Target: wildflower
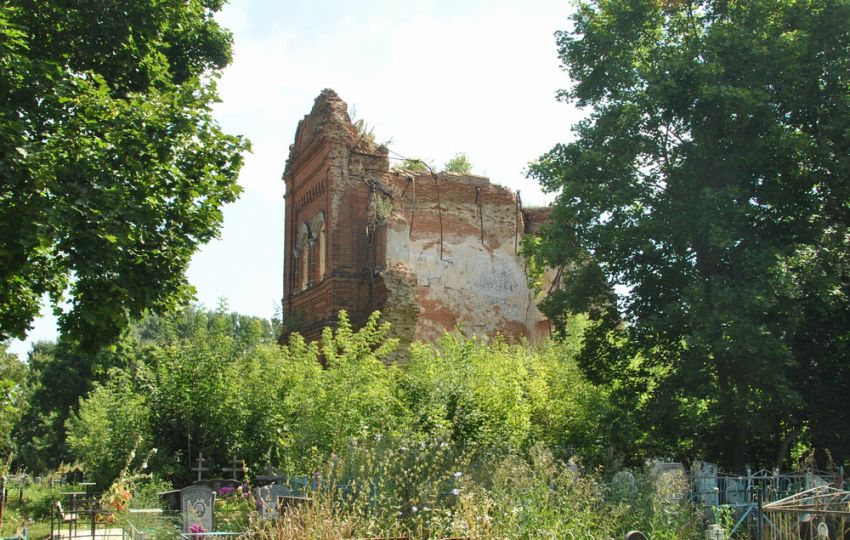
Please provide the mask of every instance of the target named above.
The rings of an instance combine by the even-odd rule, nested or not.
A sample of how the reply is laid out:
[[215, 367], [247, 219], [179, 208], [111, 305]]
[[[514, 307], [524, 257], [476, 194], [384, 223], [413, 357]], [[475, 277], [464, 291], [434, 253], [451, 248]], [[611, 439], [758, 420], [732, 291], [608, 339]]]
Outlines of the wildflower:
[[382, 435], [379, 433], [375, 435], [375, 439], [376, 441], [380, 441], [382, 439]]
[[223, 497], [227, 496], [233, 493], [234, 492], [234, 488], [229, 486], [223, 486], [218, 490], [218, 494]]
[[418, 510], [418, 507], [414, 505], [413, 507], [412, 505], [412, 510], [415, 514]]
[[456, 496], [459, 495], [460, 491], [458, 488], [453, 488], [451, 491], [452, 495]]
[[462, 472], [459, 471], [454, 473], [454, 477], [457, 479], [461, 477], [462, 476]]

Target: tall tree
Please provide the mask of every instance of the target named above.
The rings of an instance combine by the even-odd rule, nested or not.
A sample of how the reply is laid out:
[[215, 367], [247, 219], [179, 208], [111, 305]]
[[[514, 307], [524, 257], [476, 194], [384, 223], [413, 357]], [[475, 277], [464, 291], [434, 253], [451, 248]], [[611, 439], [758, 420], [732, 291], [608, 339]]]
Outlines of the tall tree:
[[[543, 309], [557, 321], [569, 312], [590, 311], [595, 322], [586, 340], [582, 366], [597, 381], [612, 382], [649, 434], [642, 444], [646, 452], [703, 455], [741, 467], [745, 461], [764, 462], [786, 452], [790, 442], [813, 424], [809, 385], [825, 382], [800, 379], [802, 373], [828, 378], [823, 368], [813, 372], [818, 350], [828, 353], [831, 365], [847, 364], [839, 355], [846, 349], [846, 318], [848, 287], [848, 226], [850, 222], [850, 3], [846, 0], [597, 0], [579, 2], [571, 30], [556, 34], [560, 56], [575, 84], [560, 97], [593, 110], [574, 127], [575, 141], [557, 146], [531, 166], [530, 175], [557, 196], [551, 219], [533, 253], [547, 264], [565, 269], [560, 286], [547, 297]], [[847, 395], [847, 376], [832, 396]]]
[[115, 338], [131, 319], [146, 310], [170, 308], [192, 295], [184, 273], [196, 248], [216, 236], [222, 220], [220, 205], [235, 200], [240, 190], [236, 182], [246, 144], [242, 139], [224, 134], [211, 116], [210, 106], [216, 99], [215, 78], [230, 59], [231, 36], [212, 17], [223, 4], [222, 0], [73, 0], [9, 0], [0, 5], [0, 194], [0, 339], [25, 336], [45, 294], [63, 309], [58, 321], [63, 335], [89, 351]]

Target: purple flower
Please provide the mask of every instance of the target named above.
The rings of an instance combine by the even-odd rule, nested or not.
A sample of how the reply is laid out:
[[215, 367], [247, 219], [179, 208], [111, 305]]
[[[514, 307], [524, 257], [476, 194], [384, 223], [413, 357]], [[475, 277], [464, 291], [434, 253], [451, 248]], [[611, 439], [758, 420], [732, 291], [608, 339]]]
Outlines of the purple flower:
[[190, 526], [189, 531], [194, 534], [204, 533], [205, 531], [201, 524], [197, 523], [195, 523]]
[[229, 495], [235, 491], [233, 487], [225, 486], [223, 487], [222, 487], [218, 490], [218, 494], [223, 497]]

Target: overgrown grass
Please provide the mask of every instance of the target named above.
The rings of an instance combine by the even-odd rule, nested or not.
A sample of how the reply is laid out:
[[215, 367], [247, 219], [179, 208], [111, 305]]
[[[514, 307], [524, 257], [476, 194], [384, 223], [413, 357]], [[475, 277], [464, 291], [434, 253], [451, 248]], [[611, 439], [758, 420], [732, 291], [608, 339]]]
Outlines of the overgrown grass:
[[466, 453], [437, 442], [415, 448], [380, 444], [358, 447], [346, 457], [334, 456], [314, 476], [314, 488], [309, 493], [312, 503], [285, 510], [280, 520], [273, 522], [252, 521], [248, 531], [263, 539], [328, 538], [473, 538], [479, 539], [514, 538], [620, 538], [629, 530], [640, 529], [659, 539], [700, 538], [701, 522], [699, 509], [686, 503], [666, 500], [664, 490], [658, 491], [651, 476], [636, 472], [636, 490], [626, 495], [612, 493], [597, 472], [577, 473], [573, 468], [558, 460], [543, 445], [532, 448], [525, 456], [514, 455], [489, 461], [470, 462]]

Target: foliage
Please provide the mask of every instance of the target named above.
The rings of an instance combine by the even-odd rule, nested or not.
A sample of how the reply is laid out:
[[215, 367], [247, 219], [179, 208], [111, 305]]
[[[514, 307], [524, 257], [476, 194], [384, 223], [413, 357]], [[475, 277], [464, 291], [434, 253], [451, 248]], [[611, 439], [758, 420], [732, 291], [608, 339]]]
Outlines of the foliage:
[[590, 462], [599, 463], [602, 458], [598, 442], [605, 434], [605, 419], [609, 412], [604, 394], [584, 380], [573, 359], [581, 338], [583, 321], [577, 318], [572, 322], [573, 339], [558, 345], [550, 343], [536, 350], [522, 344], [513, 345], [497, 340], [487, 345], [452, 335], [445, 335], [438, 347], [416, 343], [411, 350], [411, 360], [402, 376], [401, 396], [414, 418], [414, 431], [433, 437], [446, 436], [457, 445], [475, 452], [478, 456], [501, 456], [524, 451], [540, 442], [545, 442], [565, 458], [577, 452]]
[[431, 171], [434, 169], [433, 165], [426, 162], [420, 159], [404, 159], [398, 166], [399, 169], [406, 170], [418, 173], [426, 173]]
[[351, 537], [472, 538], [616, 538], [635, 528], [650, 532], [653, 538], [696, 538], [700, 535], [701, 519], [699, 511], [688, 504], [664, 502], [648, 475], [638, 474], [639, 490], [629, 501], [610, 497], [599, 477], [593, 474], [580, 476], [557, 460], [543, 447], [533, 447], [527, 458], [511, 456], [470, 465], [458, 453], [440, 451], [441, 444], [423, 446], [421, 453], [407, 447], [378, 441], [358, 448], [360, 477], [347, 476], [346, 456], [329, 458], [321, 472], [326, 487], [309, 492], [314, 503], [286, 511], [280, 519], [270, 523], [255, 522], [251, 531], [261, 538]]
[[[144, 440], [140, 450], [153, 447], [143, 419], [151, 414], [149, 408], [157, 369], [166, 355], [189, 342], [202, 343], [211, 334], [224, 336], [233, 354], [242, 354], [262, 343], [272, 343], [276, 339], [269, 321], [227, 312], [223, 304], [218, 311], [211, 312], [192, 306], [166, 316], [150, 315], [134, 325], [115, 346], [102, 349], [94, 355], [72, 350], [61, 340], [58, 344], [36, 343], [30, 353], [26, 378], [26, 410], [14, 429], [13, 438], [18, 444], [18, 463], [37, 473], [56, 467], [62, 461], [71, 459], [66, 442], [66, 428], [73, 427], [76, 451], [86, 454], [85, 461], [92, 470], [118, 472], [127, 454], [136, 443], [135, 436], [140, 434]], [[131, 430], [134, 435], [107, 434], [97, 421], [98, 417]], [[76, 413], [80, 400], [98, 386], [102, 387], [84, 401], [86, 421], [80, 416], [69, 422], [68, 418]], [[114, 412], [123, 410], [125, 404], [132, 407], [133, 419], [113, 418]], [[109, 435], [110, 445], [98, 445], [100, 437]]]
[[[81, 401], [78, 412], [70, 416], [67, 422], [67, 442], [70, 452], [85, 464], [89, 479], [102, 486], [114, 484], [113, 479], [126, 477], [128, 468], [131, 464], [126, 463], [128, 455], [135, 456], [137, 451], [146, 453], [149, 448], [145, 446], [151, 441], [151, 428], [146, 395], [132, 391], [131, 381], [118, 373], [104, 385], [97, 385], [89, 395]], [[121, 484], [121, 489], [126, 490], [127, 486]]]
[[685, 458], [701, 456], [741, 468], [745, 462], [772, 467], [787, 457], [789, 445], [809, 427], [842, 458], [850, 452], [847, 441], [827, 434], [846, 432], [848, 418], [846, 352], [848, 303], [848, 250], [850, 150], [850, 4], [823, 0], [656, 2], [637, 0], [580, 1], [570, 30], [557, 33], [559, 54], [575, 85], [560, 96], [593, 111], [574, 127], [576, 141], [557, 146], [531, 166], [529, 174], [557, 196], [550, 219], [532, 253], [539, 263], [564, 270], [560, 287], [547, 297], [543, 310], [557, 323], [568, 313], [589, 312], [592, 318], [580, 364], [592, 381], [608, 385], [628, 424], [639, 426], [628, 448], [635, 457], [648, 454]]
[[458, 153], [444, 165], [444, 171], [463, 174], [470, 174], [472, 170], [472, 165], [465, 153]]
[[142, 454], [155, 447], [158, 453], [149, 459], [151, 470], [180, 483], [191, 479], [190, 468], [202, 451], [212, 474], [238, 456], [255, 472], [270, 462], [290, 472], [315, 470], [328, 455], [345, 455], [353, 445], [373, 440], [406, 441], [410, 446], [437, 440], [475, 461], [522, 453], [536, 444], [544, 444], [563, 459], [578, 453], [587, 464], [616, 464], [605, 450], [611, 414], [606, 392], [586, 382], [574, 362], [587, 320], [576, 317], [571, 324], [571, 340], [538, 348], [496, 340], [488, 344], [448, 334], [438, 346], [416, 344], [405, 367], [387, 362], [397, 343], [388, 337], [389, 328], [375, 312], [361, 329], [355, 331], [343, 311], [334, 330], [326, 329], [320, 341], [308, 344], [295, 333], [283, 348], [277, 344], [268, 324], [222, 311], [206, 312], [192, 308], [171, 316], [151, 316], [135, 325], [123, 341], [123, 361], [114, 361], [104, 380], [95, 384], [66, 424], [68, 448], [99, 481], [115, 478], [132, 449]]
[[12, 0], [0, 6], [0, 152], [4, 156], [0, 174], [0, 337], [24, 337], [39, 309], [43, 295], [48, 295], [59, 314], [59, 325], [66, 342], [90, 352], [114, 340], [129, 323], [148, 309], [169, 309], [188, 299], [193, 291], [183, 275], [197, 247], [215, 237], [222, 220], [221, 205], [235, 200], [240, 190], [236, 182], [246, 144], [242, 139], [224, 134], [211, 116], [210, 105], [216, 100], [215, 77], [230, 60], [231, 37], [212, 17], [222, 4], [216, 0], [191, 0], [184, 2], [124, 2], [89, 0], [68, 5], [40, 0]]
[[23, 388], [26, 372], [26, 367], [15, 354], [7, 352], [7, 347], [5, 343], [0, 342], [0, 433], [2, 437], [0, 441], [0, 460], [4, 459], [13, 451], [13, 443], [11, 439], [12, 428], [21, 416], [25, 405]]

